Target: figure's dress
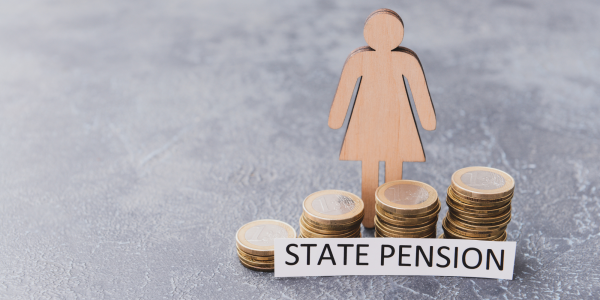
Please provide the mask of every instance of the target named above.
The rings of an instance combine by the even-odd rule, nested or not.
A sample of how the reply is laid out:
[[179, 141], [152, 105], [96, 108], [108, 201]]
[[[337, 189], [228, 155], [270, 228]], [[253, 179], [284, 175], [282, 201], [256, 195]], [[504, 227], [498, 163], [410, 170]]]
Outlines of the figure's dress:
[[357, 63], [362, 65], [362, 78], [340, 155], [340, 160], [360, 160], [398, 162], [425, 162], [425, 156], [403, 79], [403, 75], [409, 78], [406, 61], [418, 59], [409, 53], [400, 51], [392, 51], [392, 55], [381, 55], [372, 49], [368, 51], [359, 51], [348, 59], [347, 63]]

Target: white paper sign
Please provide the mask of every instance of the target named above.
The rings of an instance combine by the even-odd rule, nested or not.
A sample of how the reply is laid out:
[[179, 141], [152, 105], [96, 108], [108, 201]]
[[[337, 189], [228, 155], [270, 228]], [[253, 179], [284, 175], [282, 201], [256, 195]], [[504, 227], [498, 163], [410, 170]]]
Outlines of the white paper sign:
[[512, 279], [515, 259], [516, 242], [501, 242], [451, 239], [421, 239], [387, 238], [298, 238], [294, 239], [275, 239], [275, 277], [318, 276], [357, 275], [410, 275], [471, 277]]

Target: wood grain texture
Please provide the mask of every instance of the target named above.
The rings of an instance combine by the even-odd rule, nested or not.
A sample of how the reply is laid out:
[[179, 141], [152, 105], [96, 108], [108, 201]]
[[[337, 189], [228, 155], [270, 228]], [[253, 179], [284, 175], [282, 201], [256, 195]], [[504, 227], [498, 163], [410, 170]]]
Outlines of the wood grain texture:
[[434, 130], [436, 126], [436, 116], [422, 67], [416, 54], [409, 49], [399, 46], [403, 39], [404, 27], [401, 18], [393, 11], [386, 9], [374, 11], [367, 19], [364, 29], [364, 36], [368, 46], [358, 48], [352, 52], [346, 60], [332, 105], [329, 118], [329, 126], [334, 129], [340, 128], [343, 123], [357, 79], [362, 76], [340, 155], [340, 160], [354, 160], [362, 161], [362, 198], [365, 203], [365, 218], [362, 224], [368, 228], [374, 227], [374, 192], [378, 185], [378, 161], [386, 161], [386, 181], [402, 179], [402, 163], [406, 161], [413, 162], [422, 162], [426, 160], [408, 96], [408, 88], [405, 84], [404, 77], [408, 81], [422, 126], [425, 130]]

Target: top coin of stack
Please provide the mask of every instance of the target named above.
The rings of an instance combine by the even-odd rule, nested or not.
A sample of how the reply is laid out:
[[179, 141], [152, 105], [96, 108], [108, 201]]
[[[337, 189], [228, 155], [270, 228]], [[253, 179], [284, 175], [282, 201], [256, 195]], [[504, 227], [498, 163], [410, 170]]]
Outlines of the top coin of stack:
[[497, 169], [486, 167], [468, 167], [456, 171], [452, 176], [451, 185], [448, 189], [446, 201], [449, 209], [443, 222], [444, 238], [468, 239], [502, 241], [506, 241], [506, 228], [511, 219], [511, 205], [515, 184], [514, 180], [509, 174]]
[[361, 222], [364, 216], [364, 202], [357, 196], [348, 192], [337, 190], [323, 190], [310, 195], [303, 201], [303, 213], [300, 219], [300, 237], [307, 238], [342, 238], [361, 237], [360, 228]]
[[376, 190], [375, 221], [375, 237], [382, 237], [425, 238], [436, 238], [436, 226], [439, 212], [441, 208], [437, 193], [433, 187], [421, 182], [409, 180], [399, 180], [386, 183], [382, 185]]
[[276, 220], [257, 220], [244, 225], [236, 232], [236, 245], [238, 256], [242, 265], [250, 269], [258, 271], [274, 271], [274, 238], [296, 238], [296, 231], [289, 224]]

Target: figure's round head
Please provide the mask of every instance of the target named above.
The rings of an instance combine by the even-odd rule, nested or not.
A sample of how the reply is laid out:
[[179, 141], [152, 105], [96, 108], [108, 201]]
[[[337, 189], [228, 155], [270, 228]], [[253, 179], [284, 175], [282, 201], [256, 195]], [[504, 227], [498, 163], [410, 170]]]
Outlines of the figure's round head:
[[364, 29], [363, 33], [366, 41], [369, 46], [374, 49], [377, 50], [389, 51], [399, 46], [403, 39], [404, 31], [403, 23], [400, 17], [394, 11], [387, 9], [380, 9], [370, 14], [365, 23]]

